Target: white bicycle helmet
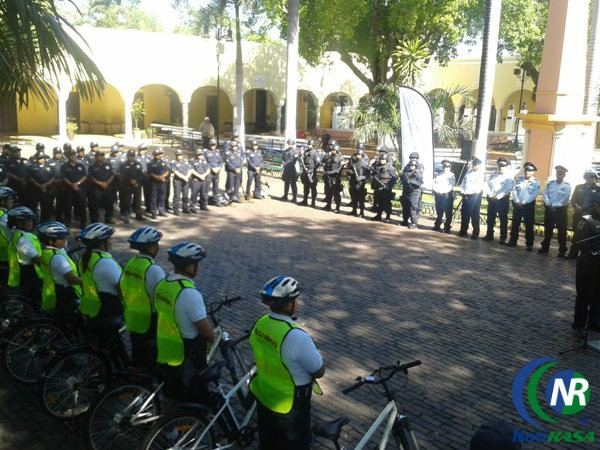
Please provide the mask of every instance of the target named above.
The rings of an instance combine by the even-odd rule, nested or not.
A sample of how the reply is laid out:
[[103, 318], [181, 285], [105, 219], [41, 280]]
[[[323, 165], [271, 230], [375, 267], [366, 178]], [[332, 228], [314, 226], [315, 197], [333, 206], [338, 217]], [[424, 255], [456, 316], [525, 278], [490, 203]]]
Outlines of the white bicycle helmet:
[[22, 206], [18, 206], [12, 208], [7, 211], [8, 218], [10, 219], [22, 221], [23, 220], [35, 220], [36, 216], [34, 212], [30, 209], [26, 207]]
[[263, 303], [269, 304], [275, 301], [287, 301], [295, 299], [300, 294], [300, 287], [298, 282], [294, 278], [287, 276], [280, 276], [273, 278], [266, 283], [260, 291]]
[[84, 244], [89, 245], [93, 245], [98, 244], [110, 238], [114, 233], [115, 229], [107, 225], [100, 223], [91, 224], [81, 231], [79, 238]]
[[155, 228], [150, 226], [146, 226], [141, 228], [137, 230], [131, 235], [129, 239], [130, 247], [136, 249], [144, 248], [147, 244], [154, 244], [159, 242], [163, 235], [162, 233]]
[[172, 247], [168, 251], [168, 260], [177, 265], [184, 265], [201, 261], [206, 257], [206, 252], [201, 245], [191, 242], [181, 242]]
[[55, 221], [49, 221], [51, 222], [46, 222], [38, 226], [38, 231], [40, 235], [48, 239], [62, 239], [68, 237], [70, 234], [69, 229], [63, 224], [59, 222]]

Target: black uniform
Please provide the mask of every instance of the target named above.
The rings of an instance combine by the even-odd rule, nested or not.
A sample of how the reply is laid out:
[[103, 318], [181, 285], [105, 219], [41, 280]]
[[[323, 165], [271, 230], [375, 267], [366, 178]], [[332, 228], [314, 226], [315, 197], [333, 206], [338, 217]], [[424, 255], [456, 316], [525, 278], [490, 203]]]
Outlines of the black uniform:
[[[198, 201], [202, 210], [208, 210], [208, 195], [211, 179], [211, 175], [207, 174], [205, 179], [201, 180], [195, 176], [192, 177], [192, 181], [191, 204], [190, 211], [194, 213]], [[190, 161], [192, 169], [197, 173], [201, 175], [205, 173], [209, 168], [209, 166], [204, 155], [200, 154]]]
[[[208, 149], [204, 152], [204, 156], [208, 165], [210, 169], [221, 168], [223, 163], [222, 157], [220, 152], [216, 147], [215, 150]], [[217, 197], [219, 195], [218, 188], [219, 190], [220, 171], [217, 173], [215, 173], [211, 170], [209, 184], [212, 184], [212, 192], [214, 197]]]
[[126, 161], [126, 158], [123, 154], [118, 156], [111, 156], [107, 159], [113, 171], [114, 175], [113, 180], [111, 184], [111, 189], [113, 197], [113, 200], [116, 204], [121, 184], [120, 183], [120, 173], [122, 164]]
[[142, 186], [146, 179], [140, 160], [134, 160], [133, 162], [127, 161], [121, 165], [120, 171], [120, 208], [121, 214], [124, 220], [130, 218], [133, 211], [137, 220], [142, 219], [143, 215], [141, 206], [142, 190]]
[[283, 167], [282, 178], [284, 181], [284, 190], [283, 199], [287, 201], [288, 194], [291, 186], [292, 196], [292, 201], [297, 202], [297, 182], [299, 175], [297, 165], [297, 160], [299, 156], [298, 149], [294, 146], [289, 147], [282, 153], [282, 161]]
[[8, 179], [9, 175], [8, 171], [3, 164], [0, 163], [0, 185], [6, 185], [6, 180]]
[[30, 205], [29, 194], [29, 187], [27, 181], [27, 176], [28, 166], [26, 158], [19, 158], [11, 157], [8, 163], [5, 167], [11, 177], [8, 186], [10, 187], [18, 194], [21, 205]]
[[114, 176], [112, 169], [109, 163], [105, 161], [101, 164], [96, 160], [89, 169], [88, 173], [90, 179], [105, 183], [109, 183], [109, 185], [105, 188], [99, 186], [90, 180], [90, 188], [91, 194], [89, 198], [91, 199], [90, 208], [90, 219], [92, 223], [99, 222], [100, 209], [104, 209], [105, 213], [105, 223], [112, 223], [113, 219], [114, 204], [113, 194], [111, 189], [110, 182]]
[[63, 184], [61, 180], [61, 168], [66, 163], [66, 159], [62, 157], [58, 159], [54, 157], [47, 162], [48, 166], [52, 168], [54, 179], [55, 177], [55, 182], [52, 187], [51, 191], [52, 199], [52, 203], [55, 204], [55, 215], [57, 221], [62, 222], [64, 218], [64, 201]]
[[253, 181], [254, 181], [254, 198], [262, 198], [261, 193], [262, 184], [261, 183], [261, 169], [263, 164], [263, 160], [261, 151], [258, 147], [255, 151], [252, 147], [246, 152], [247, 171], [246, 198], [249, 199]]
[[60, 172], [63, 187], [62, 191], [63, 195], [63, 208], [65, 224], [67, 227], [71, 227], [72, 213], [74, 207], [76, 216], [80, 218], [81, 224], [81, 228], [85, 227], [87, 215], [86, 210], [86, 192], [83, 185], [78, 185], [78, 189], [74, 190], [65, 180], [71, 183], [78, 183], [87, 176], [87, 171], [85, 165], [79, 161], [74, 164], [68, 162], [62, 165]]
[[[600, 188], [595, 184], [591, 185], [587, 183], [582, 183], [584, 184], [577, 185], [574, 190], [570, 202], [574, 209], [572, 220], [572, 226], [575, 231], [579, 223], [584, 215], [589, 214], [593, 206], [593, 198], [596, 193], [600, 192]], [[568, 257], [573, 259], [577, 257], [579, 250], [574, 238]], [[578, 205], [581, 209], [581, 212], [575, 209]]]
[[[239, 201], [239, 192], [242, 178], [243, 158], [237, 150], [235, 152], [229, 151], [225, 156], [225, 168], [227, 175], [226, 184], [225, 188], [232, 201]], [[235, 173], [237, 169], [238, 173]]]
[[325, 201], [326, 203], [325, 210], [330, 210], [332, 201], [335, 202], [336, 208], [336, 212], [339, 212], [341, 204], [341, 193], [342, 189], [341, 178], [341, 172], [343, 168], [343, 156], [338, 153], [330, 153], [326, 158], [323, 164], [325, 191]]
[[410, 170], [411, 162], [404, 167], [401, 175], [401, 179], [403, 190], [400, 200], [401, 200], [403, 220], [403, 225], [408, 225], [409, 216], [413, 225], [418, 225], [418, 222], [421, 209], [422, 186], [424, 181], [423, 176], [424, 168], [422, 164], [416, 163], [416, 167], [415, 170]]
[[149, 176], [151, 175], [164, 176], [169, 174], [169, 168], [167, 164], [164, 160], [158, 160], [153, 159], [147, 166], [148, 176], [150, 177], [151, 187], [150, 205], [152, 214], [154, 215], [158, 212], [162, 215], [166, 215], [165, 206], [165, 199], [167, 192], [167, 188], [168, 178], [163, 182], [158, 181]]
[[174, 214], [178, 215], [181, 208], [181, 204], [183, 204], [183, 213], [190, 213], [189, 195], [190, 197], [190, 182], [189, 182], [178, 177], [175, 173], [175, 171], [187, 176], [191, 169], [190, 164], [186, 161], [180, 161], [176, 160], [171, 163], [171, 171], [173, 174], [173, 208]]
[[352, 209], [351, 214], [357, 215], [357, 210], [360, 210], [360, 216], [364, 217], [365, 201], [367, 192], [366, 187], [366, 179], [369, 175], [370, 169], [369, 163], [365, 160], [364, 155], [361, 159], [357, 155], [353, 155], [348, 165], [347, 172], [349, 179], [349, 191], [351, 199], [351, 203]]
[[392, 211], [392, 207], [391, 203], [394, 196], [393, 189], [397, 181], [397, 171], [387, 160], [385, 163], [379, 162], [374, 166], [372, 176], [376, 187], [374, 194], [376, 196], [377, 212], [376, 216], [373, 218], [376, 220], [381, 220], [383, 211], [386, 213], [386, 220], [389, 220]]
[[304, 198], [301, 204], [306, 205], [308, 204], [308, 196], [310, 191], [311, 197], [311, 206], [313, 206], [314, 208], [317, 195], [317, 169], [320, 164], [320, 159], [317, 151], [313, 148], [311, 148], [302, 156], [303, 168], [300, 178], [304, 189]]
[[[31, 210], [35, 212], [40, 205], [40, 218], [41, 222], [49, 221], [53, 212], [53, 187], [52, 183], [54, 179], [54, 170], [46, 163], [42, 164], [36, 163], [28, 167], [28, 177], [30, 181], [30, 201], [29, 206]], [[43, 188], [38, 187], [38, 185], [45, 185], [51, 183]]]

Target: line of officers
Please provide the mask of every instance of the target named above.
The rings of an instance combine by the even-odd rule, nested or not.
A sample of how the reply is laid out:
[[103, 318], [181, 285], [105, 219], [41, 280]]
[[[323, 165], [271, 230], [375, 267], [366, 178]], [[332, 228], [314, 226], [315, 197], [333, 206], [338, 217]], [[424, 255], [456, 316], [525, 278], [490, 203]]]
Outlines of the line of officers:
[[[471, 239], [478, 239], [480, 232], [480, 210], [482, 198], [486, 196], [488, 204], [486, 233], [483, 239], [487, 241], [494, 241], [494, 227], [498, 218], [500, 225], [499, 244], [513, 247], [517, 245], [521, 223], [525, 225], [525, 242], [527, 251], [533, 251], [536, 200], [540, 192], [540, 182], [534, 175], [538, 168], [532, 163], [527, 161], [523, 166], [524, 175], [516, 178], [508, 173], [509, 162], [504, 158], [500, 158], [496, 161], [497, 169], [486, 180], [481, 160], [473, 158], [460, 186], [461, 227], [457, 235], [467, 237], [470, 225], [472, 228]], [[579, 224], [594, 208], [594, 196], [600, 189], [597, 184], [597, 172], [592, 169], [585, 171], [584, 178], [585, 182], [579, 185], [572, 191], [571, 185], [565, 181], [565, 175], [569, 170], [559, 164], [555, 169], [555, 179], [549, 181], [542, 192], [544, 207], [544, 238], [537, 253], [548, 254], [554, 231], [556, 228], [559, 247], [558, 258], [575, 259], [579, 252], [578, 244], [573, 244], [567, 255], [567, 239], [568, 205], [573, 207], [573, 229], [577, 229]], [[451, 169], [453, 164], [447, 159], [441, 162], [442, 169], [436, 173], [433, 183], [436, 207], [436, 218], [434, 230], [449, 233], [453, 221], [455, 176]], [[512, 196], [513, 212], [510, 233], [508, 227], [508, 215]]]
[[[208, 148], [195, 150], [193, 159], [185, 160], [182, 151], [178, 150], [173, 161], [164, 160], [164, 150], [160, 148], [154, 149], [150, 155], [146, 143], [125, 151], [124, 145], [120, 141], [111, 147], [109, 158], [99, 147], [97, 142], [91, 142], [88, 153], [82, 145], [75, 149], [68, 143], [53, 149], [51, 157], [46, 154], [44, 144], [37, 143], [35, 154], [28, 160], [21, 157], [21, 148], [7, 144], [3, 146], [0, 158], [0, 185], [8, 185], [16, 191], [22, 204], [39, 213], [42, 222], [54, 218], [70, 227], [74, 218], [79, 220], [81, 229], [86, 227], [88, 216], [92, 223], [100, 221], [100, 215], [103, 210], [105, 223], [114, 224], [114, 210], [117, 199], [121, 217], [125, 223], [129, 223], [132, 216], [139, 221], [145, 220], [142, 204], [142, 197], [147, 215], [154, 219], [158, 216], [167, 216], [167, 210], [172, 209], [174, 215], [195, 213], [199, 210], [208, 211], [209, 193], [212, 188], [212, 198], [217, 199], [221, 196], [219, 185], [222, 170], [226, 177], [225, 189], [231, 201], [240, 202], [243, 164], [247, 164], [246, 200], [250, 198], [251, 187], [254, 183], [254, 199], [262, 199], [261, 173], [263, 161], [261, 152], [256, 141], [252, 141], [251, 148], [245, 151], [237, 141], [239, 136], [234, 135], [231, 141], [227, 142], [223, 153], [219, 150], [215, 139], [210, 139]], [[173, 194], [172, 208], [168, 205], [172, 188]], [[222, 206], [221, 202], [216, 201], [214, 206]]]
[[394, 164], [394, 156], [385, 150], [380, 150], [377, 157], [370, 161], [366, 157], [363, 144], [358, 144], [356, 150], [349, 159], [345, 160], [336, 141], [332, 140], [320, 151], [315, 149], [313, 140], [307, 140], [306, 150], [298, 149], [293, 139], [288, 139], [287, 146], [282, 155], [282, 178], [284, 182], [284, 192], [281, 200], [287, 201], [291, 189], [292, 202], [298, 202], [297, 182], [299, 178], [303, 185], [303, 200], [298, 204], [308, 206], [315, 207], [317, 195], [318, 169], [322, 170], [324, 185], [325, 203], [324, 210], [329, 211], [340, 212], [342, 185], [342, 175], [348, 176], [351, 211], [350, 215], [364, 217], [367, 186], [369, 182], [373, 190], [373, 206], [370, 210], [377, 213], [371, 220], [389, 222], [392, 210], [393, 190], [399, 177], [403, 187], [401, 199], [403, 216], [402, 224], [416, 229], [421, 208], [421, 195], [424, 167], [419, 162], [419, 154], [415, 152], [411, 153], [408, 163], [399, 175]]

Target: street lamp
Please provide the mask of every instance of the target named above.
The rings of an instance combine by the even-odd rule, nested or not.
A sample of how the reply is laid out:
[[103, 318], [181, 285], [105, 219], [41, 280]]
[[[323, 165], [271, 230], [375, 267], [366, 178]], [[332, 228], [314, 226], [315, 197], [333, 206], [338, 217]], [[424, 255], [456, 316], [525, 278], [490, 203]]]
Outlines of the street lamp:
[[521, 84], [519, 101], [517, 107], [518, 109], [516, 113], [517, 114], [516, 125], [515, 136], [513, 144], [514, 150], [519, 148], [518, 136], [519, 128], [519, 118], [518, 114], [520, 114], [522, 102], [524, 85], [525, 74], [525, 70], [516, 67], [513, 71], [513, 75], [517, 76], [521, 75]]
[[220, 17], [210, 15], [204, 26], [204, 38], [210, 38], [210, 30], [215, 29], [215, 37], [217, 41], [216, 51], [217, 67], [217, 101], [215, 125], [215, 131], [217, 143], [217, 148], [219, 145], [219, 139], [220, 87], [220, 54], [224, 53], [224, 45], [220, 42], [224, 39], [228, 42], [233, 42], [233, 37], [230, 18], [226, 17]]

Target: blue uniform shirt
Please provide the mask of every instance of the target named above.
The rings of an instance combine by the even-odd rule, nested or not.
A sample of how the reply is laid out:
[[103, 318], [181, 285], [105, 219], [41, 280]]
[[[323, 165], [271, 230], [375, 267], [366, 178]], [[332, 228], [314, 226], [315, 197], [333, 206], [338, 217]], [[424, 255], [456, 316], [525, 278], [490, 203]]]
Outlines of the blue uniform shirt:
[[226, 154], [226, 171], [233, 172], [237, 169], [241, 169], [241, 168], [243, 164], [243, 160], [239, 152], [231, 152], [231, 151]]
[[207, 149], [204, 153], [205, 158], [208, 164], [211, 169], [213, 168], [220, 167], [223, 163], [223, 161], [219, 150], [217, 148], [213, 151], [209, 149]]
[[254, 150], [255, 149], [251, 148], [246, 151], [246, 158], [248, 166], [248, 170], [253, 171], [258, 168], [261, 168], [263, 164], [262, 152], [258, 149]]

